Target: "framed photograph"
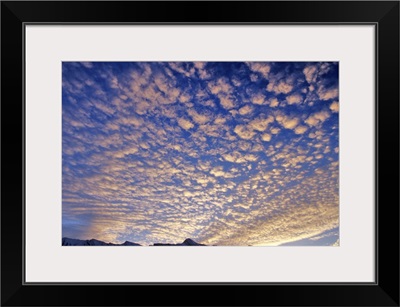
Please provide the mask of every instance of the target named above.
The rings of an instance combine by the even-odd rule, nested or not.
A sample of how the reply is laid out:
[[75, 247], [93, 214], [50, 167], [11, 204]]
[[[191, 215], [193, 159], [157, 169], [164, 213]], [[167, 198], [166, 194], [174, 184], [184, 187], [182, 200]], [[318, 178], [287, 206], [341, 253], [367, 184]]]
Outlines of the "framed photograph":
[[3, 1], [1, 5], [2, 179], [1, 226], [1, 304], [5, 306], [167, 306], [171, 305], [238, 306], [399, 306], [399, 1], [332, 2], [328, 1], [192, 2], [73, 2], [23, 2]]

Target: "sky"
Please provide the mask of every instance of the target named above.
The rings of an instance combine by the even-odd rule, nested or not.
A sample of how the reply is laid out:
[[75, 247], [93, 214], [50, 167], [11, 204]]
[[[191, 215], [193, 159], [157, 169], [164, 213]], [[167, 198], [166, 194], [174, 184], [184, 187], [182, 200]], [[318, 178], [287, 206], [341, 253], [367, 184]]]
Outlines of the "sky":
[[116, 243], [129, 241], [145, 245], [156, 243], [182, 243], [187, 237], [204, 244], [220, 246], [339, 245], [339, 113], [338, 62], [62, 62], [62, 236], [79, 239], [95, 239]]

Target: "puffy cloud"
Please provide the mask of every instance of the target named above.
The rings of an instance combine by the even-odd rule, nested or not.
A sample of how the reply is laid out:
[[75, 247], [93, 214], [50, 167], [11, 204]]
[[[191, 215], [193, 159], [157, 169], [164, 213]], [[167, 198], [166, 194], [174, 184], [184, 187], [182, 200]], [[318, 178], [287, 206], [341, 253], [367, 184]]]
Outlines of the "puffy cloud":
[[183, 103], [185, 103], [189, 102], [192, 97], [187, 93], [182, 93], [179, 98], [179, 101]]
[[194, 62], [194, 66], [197, 70], [197, 73], [200, 79], [205, 80], [209, 79], [213, 76], [212, 75], [206, 68], [207, 64], [206, 62]]
[[259, 93], [256, 94], [251, 97], [251, 99], [252, 103], [257, 105], [261, 105], [266, 104], [265, 97], [263, 94]]
[[120, 118], [120, 122], [123, 124], [128, 125], [132, 125], [136, 127], [139, 127], [143, 125], [144, 123], [144, 122], [143, 118], [136, 116], [128, 116], [130, 117], [126, 117]]
[[218, 167], [216, 167], [211, 170], [210, 173], [211, 174], [217, 177], [230, 178], [234, 178], [235, 176], [236, 175], [226, 172], [223, 171], [223, 167], [221, 166]]
[[233, 90], [231, 86], [228, 81], [224, 78], [221, 78], [215, 81], [211, 81], [207, 84], [209, 89], [212, 94], [217, 95], [221, 93], [231, 93]]
[[309, 129], [305, 126], [297, 126], [294, 131], [295, 131], [296, 134], [302, 134], [304, 133]]
[[305, 121], [309, 126], [316, 126], [321, 123], [323, 123], [326, 119], [330, 117], [330, 113], [328, 112], [329, 111], [323, 110], [319, 112], [317, 112], [309, 116]]
[[150, 108], [151, 110], [151, 104], [148, 102], [143, 100], [138, 102], [137, 102], [135, 106], [135, 112], [140, 115], [143, 115], [147, 113]]
[[169, 67], [175, 71], [180, 73], [186, 76], [187, 77], [191, 77], [194, 75], [195, 71], [194, 67], [185, 67], [185, 63], [175, 62], [170, 62], [169, 65]]
[[323, 100], [327, 100], [334, 99], [338, 97], [338, 92], [339, 94], [338, 88], [332, 88], [326, 89], [325, 87], [321, 86], [320, 86], [317, 91], [318, 94], [320, 99]]
[[225, 160], [229, 162], [242, 163], [246, 162], [246, 161], [239, 152], [235, 151], [237, 152], [235, 152], [224, 154], [222, 156]]
[[339, 105], [337, 101], [334, 101], [330, 106], [330, 110], [335, 113], [339, 112]]
[[231, 79], [232, 84], [237, 87], [239, 87], [243, 84], [242, 83], [241, 79], [236, 76], [233, 76]]
[[281, 114], [280, 114], [276, 116], [276, 121], [282, 125], [285, 129], [293, 129], [300, 123], [299, 118], [295, 117], [292, 117]]
[[200, 70], [204, 69], [207, 63], [208, 62], [194, 62], [194, 67], [198, 69], [199, 70]]
[[286, 97], [286, 101], [287, 101], [289, 105], [296, 104], [298, 104], [302, 102], [303, 98], [300, 94], [293, 94], [291, 95], [290, 95]]
[[270, 132], [273, 134], [278, 134], [280, 131], [280, 129], [276, 127], [274, 127], [270, 129]]
[[259, 80], [259, 78], [257, 74], [251, 74], [250, 76], [250, 80], [253, 82], [255, 82]]
[[310, 66], [306, 66], [303, 70], [303, 72], [308, 83], [314, 83], [316, 81], [317, 73], [317, 67], [314, 65], [308, 65]]
[[212, 118], [211, 114], [204, 114], [206, 113], [201, 114], [197, 112], [193, 109], [190, 109], [187, 111], [189, 115], [190, 115], [194, 122], [200, 125], [205, 124], [210, 121], [212, 120]]
[[271, 135], [267, 133], [264, 133], [261, 137], [263, 141], [268, 142], [271, 140]]
[[226, 161], [236, 163], [245, 163], [250, 161], [252, 162], [257, 161], [259, 157], [257, 155], [253, 154], [241, 154], [240, 152], [236, 151], [233, 152], [224, 154], [222, 154], [222, 156]]
[[240, 138], [248, 140], [254, 137], [255, 134], [256, 136], [256, 132], [255, 132], [247, 126], [245, 125], [237, 125], [234, 129], [234, 131]]
[[273, 92], [277, 94], [287, 94], [291, 92], [293, 88], [293, 85], [289, 83], [284, 81], [285, 80], [281, 80], [276, 82], [272, 81], [268, 84], [267, 89], [269, 92]]
[[269, 73], [271, 69], [271, 67], [269, 63], [255, 62], [248, 62], [246, 63], [251, 71], [259, 73], [265, 78], [268, 78]]
[[279, 104], [279, 102], [277, 98], [272, 98], [274, 99], [271, 99], [269, 104], [271, 108], [272, 106], [273, 108], [278, 106]]
[[215, 118], [214, 123], [218, 125], [219, 124], [224, 124], [226, 121], [227, 120], [226, 117], [223, 117], [219, 116]]
[[104, 104], [105, 103], [94, 102], [95, 107], [103, 112], [108, 115], [110, 115], [114, 114], [116, 110], [113, 108], [109, 106]]
[[190, 121], [186, 119], [182, 118], [180, 118], [177, 120], [180, 127], [186, 130], [188, 130], [194, 127], [194, 124]]
[[266, 130], [269, 124], [274, 122], [274, 118], [273, 116], [269, 116], [265, 118], [257, 118], [249, 122], [249, 126], [254, 130], [260, 131], [262, 132]]
[[221, 96], [220, 99], [220, 103], [223, 108], [227, 110], [229, 110], [235, 108], [236, 104], [234, 102], [231, 97], [227, 96]]
[[139, 150], [137, 146], [133, 145], [133, 146], [125, 148], [125, 149], [118, 151], [114, 153], [113, 152], [113, 157], [118, 158], [122, 158], [128, 155], [134, 154], [138, 152]]
[[244, 159], [247, 161], [253, 162], [258, 160], [260, 158], [257, 155], [253, 154], [246, 154], [245, 156], [244, 154]]
[[239, 114], [241, 115], [245, 115], [250, 113], [254, 110], [253, 109], [250, 105], [247, 105], [243, 106], [243, 107], [239, 109]]

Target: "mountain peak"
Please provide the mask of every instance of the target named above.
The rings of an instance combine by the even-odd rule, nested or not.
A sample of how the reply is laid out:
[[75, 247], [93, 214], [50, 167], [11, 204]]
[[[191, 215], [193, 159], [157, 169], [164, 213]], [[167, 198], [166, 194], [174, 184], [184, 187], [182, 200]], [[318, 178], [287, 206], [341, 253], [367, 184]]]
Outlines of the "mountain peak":
[[200, 244], [189, 238], [188, 238], [182, 243], [182, 245], [197, 246], [202, 245], [204, 244]]
[[[62, 241], [62, 246], [141, 246], [140, 244], [128, 241], [126, 241], [123, 243], [119, 244], [108, 242], [101, 241], [96, 239], [85, 240], [68, 238], [63, 236]], [[189, 238], [187, 238], [181, 243], [176, 244], [166, 243], [154, 243], [153, 246], [205, 246], [204, 244], [200, 244]]]
[[126, 241], [122, 244], [106, 243], [106, 242], [95, 239], [85, 240], [66, 238], [68, 237], [63, 237], [62, 240], [62, 246], [140, 246], [140, 244], [135, 243], [127, 241]]
[[140, 246], [140, 244], [131, 242], [129, 241], [126, 241], [120, 245], [127, 246]]

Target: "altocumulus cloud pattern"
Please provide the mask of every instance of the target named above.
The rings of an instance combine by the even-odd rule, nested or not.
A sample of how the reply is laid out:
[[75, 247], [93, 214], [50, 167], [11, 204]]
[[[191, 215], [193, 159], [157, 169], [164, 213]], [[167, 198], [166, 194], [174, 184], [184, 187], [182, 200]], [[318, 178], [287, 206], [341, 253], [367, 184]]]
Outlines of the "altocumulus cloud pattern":
[[62, 66], [62, 213], [63, 236], [80, 239], [94, 238], [109, 242], [120, 243], [126, 240], [146, 245], [156, 242], [177, 243], [188, 237], [206, 245], [232, 245], [236, 246], [293, 244], [302, 245], [339, 245], [339, 196], [338, 173], [339, 133], [338, 62], [65, 62]]

